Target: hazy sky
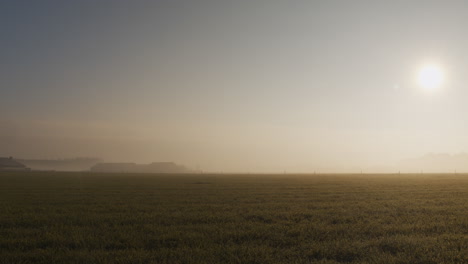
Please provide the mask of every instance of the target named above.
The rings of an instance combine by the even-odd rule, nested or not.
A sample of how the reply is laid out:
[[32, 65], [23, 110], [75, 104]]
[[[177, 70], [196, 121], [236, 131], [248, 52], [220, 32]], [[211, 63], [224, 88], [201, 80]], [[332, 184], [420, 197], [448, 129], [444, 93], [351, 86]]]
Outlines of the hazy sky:
[[[14, 156], [26, 158], [56, 158], [82, 156], [100, 157], [108, 161], [173, 161], [206, 170], [225, 171], [280, 171], [347, 170], [391, 165], [401, 159], [420, 156], [429, 152], [457, 153], [468, 150], [468, 34], [468, 1], [276, 1], [272, 0], [220, 1], [185, 0], [149, 1], [45, 0], [41, 1], [2, 1], [0, 7], [0, 156]], [[428, 62], [439, 64], [445, 74], [445, 81], [437, 91], [429, 92], [419, 88], [415, 80], [418, 69]]]

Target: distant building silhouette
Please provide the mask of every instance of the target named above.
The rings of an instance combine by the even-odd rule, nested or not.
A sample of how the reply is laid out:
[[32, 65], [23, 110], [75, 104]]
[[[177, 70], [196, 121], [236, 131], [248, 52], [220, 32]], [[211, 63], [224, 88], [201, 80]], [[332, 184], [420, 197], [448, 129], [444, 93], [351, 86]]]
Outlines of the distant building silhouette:
[[17, 161], [11, 157], [8, 158], [4, 158], [0, 157], [0, 171], [29, 171], [30, 169], [23, 164]]
[[153, 162], [155, 163], [147, 164], [125, 163], [99, 163], [91, 167], [90, 171], [95, 172], [122, 173], [189, 173], [190, 171], [186, 168], [184, 166], [178, 165], [172, 162]]

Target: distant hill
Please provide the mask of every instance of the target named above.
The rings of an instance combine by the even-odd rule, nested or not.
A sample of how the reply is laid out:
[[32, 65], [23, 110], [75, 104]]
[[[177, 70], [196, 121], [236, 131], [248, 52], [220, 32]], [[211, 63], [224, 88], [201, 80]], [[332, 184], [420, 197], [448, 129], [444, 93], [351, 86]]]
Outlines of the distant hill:
[[125, 173], [188, 173], [191, 171], [184, 167], [185, 166], [178, 165], [172, 162], [153, 162], [155, 163], [147, 164], [125, 163], [99, 163], [91, 167], [90, 171], [95, 172]]
[[412, 172], [417, 172], [421, 171], [426, 172], [452, 172], [456, 171], [461, 172], [468, 172], [468, 154], [466, 153], [453, 154], [441, 153], [430, 153], [418, 158], [408, 159], [400, 162], [399, 167], [400, 169]]
[[24, 164], [34, 170], [60, 171], [87, 171], [93, 166], [102, 161], [96, 158], [74, 158], [72, 159], [18, 159], [18, 162]]

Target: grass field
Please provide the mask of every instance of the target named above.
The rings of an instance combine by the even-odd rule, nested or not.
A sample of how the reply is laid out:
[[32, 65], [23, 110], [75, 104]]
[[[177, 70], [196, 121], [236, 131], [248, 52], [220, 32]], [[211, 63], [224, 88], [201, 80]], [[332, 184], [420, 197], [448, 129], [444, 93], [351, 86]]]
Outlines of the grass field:
[[65, 173], [0, 173], [0, 263], [265, 263], [468, 263], [468, 175], [160, 175]]

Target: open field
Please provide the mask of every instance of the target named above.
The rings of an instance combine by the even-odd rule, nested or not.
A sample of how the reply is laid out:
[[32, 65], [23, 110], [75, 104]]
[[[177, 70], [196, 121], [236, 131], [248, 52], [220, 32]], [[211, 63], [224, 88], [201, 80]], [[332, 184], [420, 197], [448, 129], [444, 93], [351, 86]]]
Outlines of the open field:
[[158, 175], [67, 173], [29, 173], [0, 173], [0, 263], [10, 264], [15, 263], [422, 263], [468, 263], [468, 175], [224, 175]]

